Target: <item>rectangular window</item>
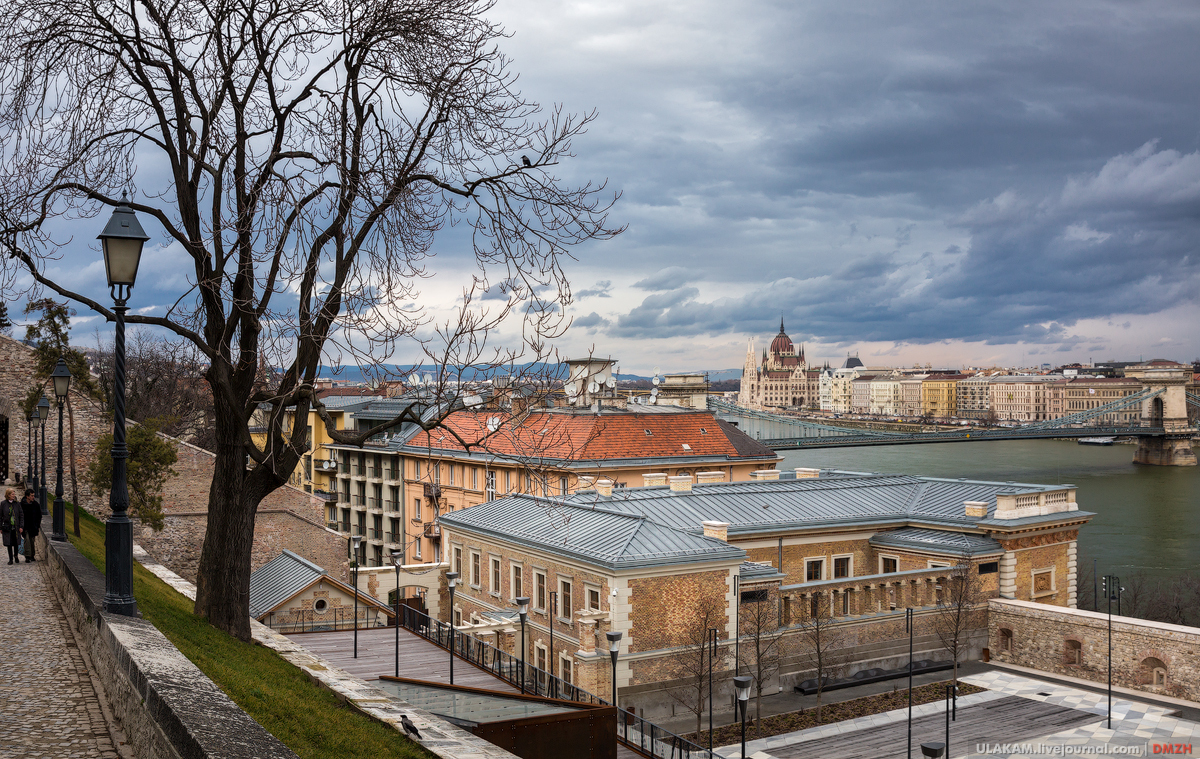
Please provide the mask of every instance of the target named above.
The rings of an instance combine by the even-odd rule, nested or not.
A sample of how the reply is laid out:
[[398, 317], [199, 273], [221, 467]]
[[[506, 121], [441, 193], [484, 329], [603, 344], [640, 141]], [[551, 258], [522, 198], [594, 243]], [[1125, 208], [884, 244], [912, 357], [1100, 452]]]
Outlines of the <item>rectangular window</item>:
[[596, 611], [600, 611], [600, 593], [599, 589], [589, 588], [587, 591], [587, 606], [589, 610]]
[[559, 494], [562, 496], [568, 496], [568, 477], [562, 475], [559, 479]]
[[491, 558], [491, 592], [494, 594], [501, 594], [501, 562], [499, 558]]
[[535, 586], [535, 593], [534, 604], [535, 608], [544, 611], [546, 608], [547, 597], [546, 576], [543, 572], [535, 572], [534, 578]]
[[978, 567], [979, 574], [985, 574], [998, 573], [999, 563], [994, 561], [992, 562], [988, 562], [980, 563]]
[[850, 597], [849, 592], [844, 591], [840, 595], [841, 614], [847, 617], [850, 613], [850, 606], [849, 601]]
[[851, 576], [851, 557], [834, 557], [834, 579], [847, 578]]
[[422, 463], [420, 459], [414, 460], [415, 472], [415, 479], [420, 480], [422, 476]]
[[560, 599], [559, 615], [564, 619], [570, 620], [572, 617], [572, 585], [571, 581], [559, 580], [559, 601]]
[[492, 501], [496, 499], [496, 474], [493, 470], [486, 473], [486, 497], [487, 501]]
[[412, 519], [416, 521], [420, 521], [422, 517], [421, 516], [421, 498], [414, 498], [413, 511], [413, 515]]
[[512, 492], [511, 483], [511, 472], [505, 470], [504, 475], [504, 491], [506, 494]]
[[458, 573], [460, 580], [462, 577], [462, 549], [458, 547], [453, 548], [454, 564], [454, 571]]
[[806, 570], [806, 581], [810, 582], [823, 580], [823, 568], [824, 560], [818, 559], [816, 560], [808, 560], [805, 562]]
[[448, 482], [451, 486], [455, 485], [455, 473], [456, 466], [452, 464], [447, 465], [448, 473]]
[[480, 587], [481, 562], [481, 558], [479, 554], [473, 551], [470, 558], [471, 560], [471, 571], [470, 584], [476, 587]]
[[898, 560], [893, 557], [881, 557], [881, 573], [894, 573], [898, 571]]
[[523, 566], [514, 563], [511, 567], [511, 583], [512, 597], [516, 598], [524, 596], [523, 587]]
[[442, 467], [440, 463], [430, 463], [430, 470], [433, 477], [433, 481], [436, 485], [441, 483]]
[[529, 493], [533, 493], [532, 480], [531, 475], [527, 473], [524, 479], [524, 492]]
[[572, 660], [566, 656], [561, 656], [560, 661], [560, 671], [559, 676], [564, 682], [569, 684], [572, 683]]
[[472, 490], [478, 490], [478, 467], [471, 467], [471, 486], [470, 486]]
[[547, 649], [543, 647], [539, 646], [536, 649], [536, 663], [535, 665], [539, 670], [546, 671], [547, 667]]

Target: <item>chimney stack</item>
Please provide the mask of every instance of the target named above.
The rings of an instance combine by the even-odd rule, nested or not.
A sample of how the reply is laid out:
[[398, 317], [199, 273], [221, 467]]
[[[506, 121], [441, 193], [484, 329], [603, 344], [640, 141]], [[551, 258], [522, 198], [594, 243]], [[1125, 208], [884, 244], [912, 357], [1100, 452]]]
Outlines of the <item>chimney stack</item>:
[[751, 472], [751, 478], [755, 481], [779, 480], [780, 470], [772, 469], [767, 470], [756, 470]]
[[965, 517], [978, 518], [985, 518], [987, 514], [987, 503], [978, 501], [964, 501], [965, 513]]
[[648, 473], [643, 475], [643, 487], [665, 486], [667, 483], [667, 474], [663, 473]]
[[814, 468], [801, 468], [797, 467], [795, 470], [795, 475], [796, 479], [802, 479], [817, 478], [819, 477], [820, 469]]
[[727, 542], [728, 540], [728, 531], [729, 523], [717, 521], [703, 521], [702, 524], [705, 536]]
[[599, 495], [604, 498], [611, 498], [613, 489], [613, 481], [610, 479], [600, 479], [596, 481], [595, 489]]
[[692, 477], [689, 475], [679, 475], [677, 476], [672, 476], [668, 478], [671, 491], [678, 492], [691, 492], [692, 488]]
[[697, 484], [720, 482], [724, 482], [725, 478], [725, 472], [721, 471], [707, 471], [705, 472], [698, 472], [696, 475]]

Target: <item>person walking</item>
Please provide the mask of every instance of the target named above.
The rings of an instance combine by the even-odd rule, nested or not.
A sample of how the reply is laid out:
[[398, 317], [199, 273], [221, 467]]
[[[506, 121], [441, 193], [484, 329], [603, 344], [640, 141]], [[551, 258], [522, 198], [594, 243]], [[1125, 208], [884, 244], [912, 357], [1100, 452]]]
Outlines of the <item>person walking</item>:
[[36, 561], [35, 554], [36, 538], [40, 531], [40, 525], [42, 516], [40, 504], [33, 489], [27, 489], [21, 505], [24, 518], [24, 546], [26, 562]]
[[19, 561], [18, 549], [24, 525], [24, 509], [16, 499], [16, 491], [10, 488], [6, 490], [4, 500], [0, 502], [0, 536], [8, 554], [8, 564], [12, 565], [15, 559]]

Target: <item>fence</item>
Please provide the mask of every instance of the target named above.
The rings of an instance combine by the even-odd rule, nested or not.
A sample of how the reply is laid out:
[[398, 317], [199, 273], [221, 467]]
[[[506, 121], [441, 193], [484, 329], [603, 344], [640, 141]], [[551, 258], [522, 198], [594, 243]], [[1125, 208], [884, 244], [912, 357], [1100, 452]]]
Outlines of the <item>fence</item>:
[[[453, 638], [453, 651], [460, 657], [529, 694], [590, 704], [606, 705], [610, 702], [550, 673], [528, 664], [486, 642], [462, 633], [454, 634], [450, 625], [434, 619], [414, 608], [401, 607], [399, 617], [403, 626], [417, 635], [445, 649], [449, 649]], [[626, 710], [618, 708], [617, 741], [647, 755], [663, 759], [713, 759], [709, 751]]]
[[[298, 633], [343, 630], [351, 630], [355, 628], [355, 611], [353, 607], [332, 607], [320, 613], [310, 609], [268, 614], [263, 620], [264, 624], [280, 633]], [[376, 608], [360, 606], [357, 611], [357, 628], [366, 630], [375, 627], [387, 627], [387, 618]]]

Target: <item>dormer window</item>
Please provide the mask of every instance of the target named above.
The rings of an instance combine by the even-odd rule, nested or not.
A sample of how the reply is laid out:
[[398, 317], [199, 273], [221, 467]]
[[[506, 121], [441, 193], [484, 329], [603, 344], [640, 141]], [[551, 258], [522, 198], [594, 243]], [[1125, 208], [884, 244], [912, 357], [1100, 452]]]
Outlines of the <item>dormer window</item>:
[[705, 428], [700, 428], [700, 430], [699, 430], [701, 434], [708, 434], [707, 429]]
[[692, 450], [691, 447], [688, 443], [682, 443], [682, 448], [689, 451]]
[[649, 429], [644, 429], [645, 434], [648, 436], [652, 436], [653, 432]]

